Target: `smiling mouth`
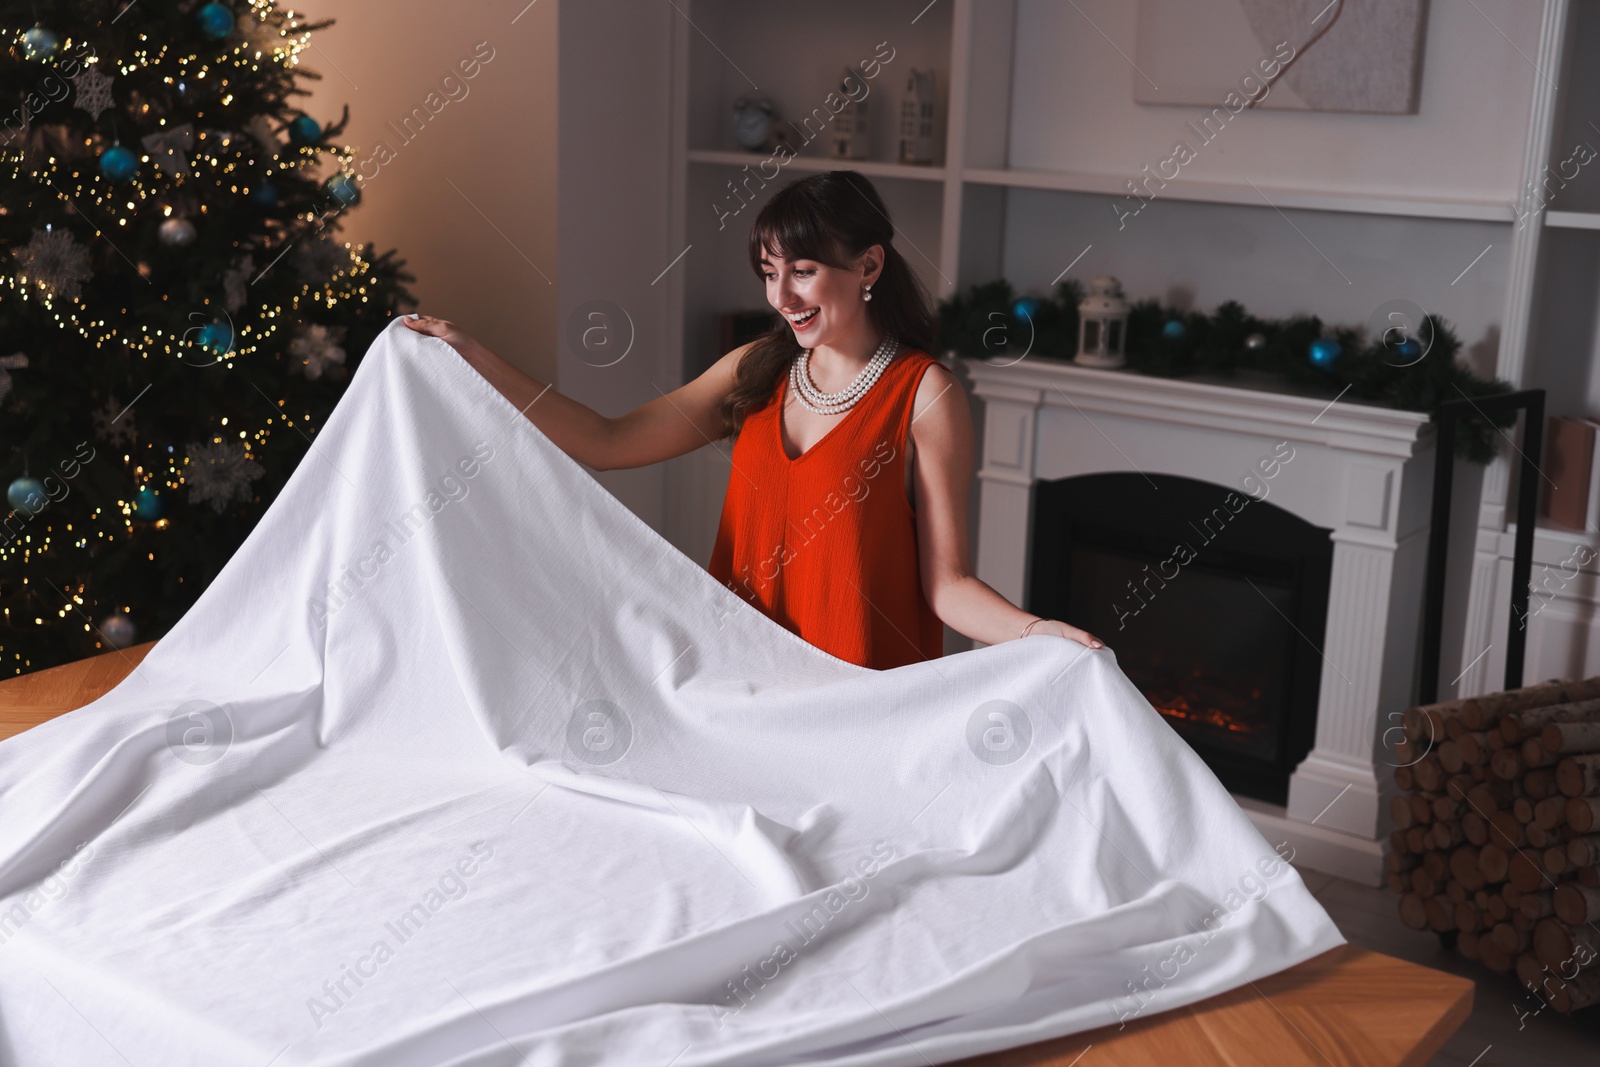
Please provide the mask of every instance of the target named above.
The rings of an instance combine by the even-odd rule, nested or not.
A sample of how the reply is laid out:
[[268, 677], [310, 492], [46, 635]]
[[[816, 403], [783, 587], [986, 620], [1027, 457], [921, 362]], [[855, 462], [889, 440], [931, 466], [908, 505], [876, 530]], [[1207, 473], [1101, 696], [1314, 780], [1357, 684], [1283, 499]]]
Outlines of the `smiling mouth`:
[[821, 308], [812, 308], [801, 313], [786, 313], [786, 317], [791, 324], [798, 328], [802, 328], [809, 324], [816, 316]]

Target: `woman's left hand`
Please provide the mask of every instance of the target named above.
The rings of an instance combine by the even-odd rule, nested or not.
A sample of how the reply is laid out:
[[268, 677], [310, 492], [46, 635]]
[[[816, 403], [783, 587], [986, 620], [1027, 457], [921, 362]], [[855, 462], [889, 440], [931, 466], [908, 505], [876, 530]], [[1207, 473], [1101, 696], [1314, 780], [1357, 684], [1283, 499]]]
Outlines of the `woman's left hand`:
[[455, 323], [427, 315], [412, 314], [402, 316], [403, 323], [415, 332], [420, 333], [443, 340], [470, 362], [482, 349], [482, 345]]
[[1104, 647], [1102, 641], [1086, 631], [1058, 620], [1044, 619], [1032, 625], [1028, 632], [1030, 636], [1040, 634], [1050, 634], [1072, 640], [1092, 649]]

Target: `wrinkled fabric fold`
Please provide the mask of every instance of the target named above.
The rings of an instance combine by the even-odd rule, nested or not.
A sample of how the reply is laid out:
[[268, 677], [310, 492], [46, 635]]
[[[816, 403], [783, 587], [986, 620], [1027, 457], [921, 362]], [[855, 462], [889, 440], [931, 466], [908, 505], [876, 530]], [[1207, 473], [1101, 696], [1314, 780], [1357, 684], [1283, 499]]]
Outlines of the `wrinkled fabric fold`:
[[394, 323], [378, 338], [286, 487], [205, 594], [118, 687], [91, 704], [0, 744], [0, 1063], [237, 1067], [711, 1065], [908, 1065], [951, 1060], [1137, 1018], [1197, 1001], [1291, 966], [1344, 942], [1295, 872], [1119, 670], [1113, 653], [1042, 635], [885, 671], [867, 670], [821, 652], [759, 613], [632, 515], [445, 344]]

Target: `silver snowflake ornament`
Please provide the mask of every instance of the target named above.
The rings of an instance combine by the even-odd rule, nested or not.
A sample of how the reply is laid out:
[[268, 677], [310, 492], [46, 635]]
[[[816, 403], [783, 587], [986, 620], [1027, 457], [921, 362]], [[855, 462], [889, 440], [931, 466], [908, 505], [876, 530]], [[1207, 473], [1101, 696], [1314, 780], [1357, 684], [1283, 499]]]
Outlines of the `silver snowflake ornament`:
[[234, 265], [223, 273], [224, 305], [230, 314], [238, 312], [246, 302], [248, 285], [254, 276], [255, 264], [252, 256], [246, 255], [234, 261]]
[[331, 367], [344, 365], [346, 353], [338, 342], [342, 340], [345, 331], [344, 327], [329, 327], [319, 324], [307, 324], [301, 326], [288, 347], [289, 354], [296, 361], [294, 365], [307, 379], [317, 380]]
[[92, 276], [87, 249], [65, 229], [58, 230], [47, 224], [44, 229], [35, 231], [28, 245], [15, 253], [18, 272], [25, 279], [37, 285], [55, 297], [71, 300], [80, 296], [82, 283]]
[[239, 441], [191, 442], [186, 449], [188, 462], [183, 478], [189, 489], [189, 500], [195, 504], [208, 503], [219, 515], [232, 501], [247, 502], [251, 499], [250, 483], [266, 473], [261, 465], [248, 457], [244, 445]]
[[98, 436], [113, 446], [126, 447], [136, 439], [136, 431], [133, 418], [115, 396], [108, 398], [107, 402], [91, 414]]
[[72, 79], [75, 87], [74, 104], [77, 108], [87, 111], [96, 122], [102, 112], [114, 106], [114, 100], [111, 91], [112, 77], [101, 72], [98, 64], [86, 64], [81, 72]]

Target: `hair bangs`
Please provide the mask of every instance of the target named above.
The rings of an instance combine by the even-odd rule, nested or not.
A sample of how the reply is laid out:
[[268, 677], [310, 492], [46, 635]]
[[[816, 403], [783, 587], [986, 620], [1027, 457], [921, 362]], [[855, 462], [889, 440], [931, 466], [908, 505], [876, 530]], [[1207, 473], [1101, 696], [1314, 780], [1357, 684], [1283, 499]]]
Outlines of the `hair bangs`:
[[808, 259], [838, 268], [846, 266], [841, 259], [838, 237], [824, 229], [824, 217], [814, 204], [804, 202], [792, 189], [784, 189], [765, 205], [752, 226], [749, 241], [749, 258], [752, 269], [758, 277], [763, 275], [762, 260], [774, 255], [787, 260]]

